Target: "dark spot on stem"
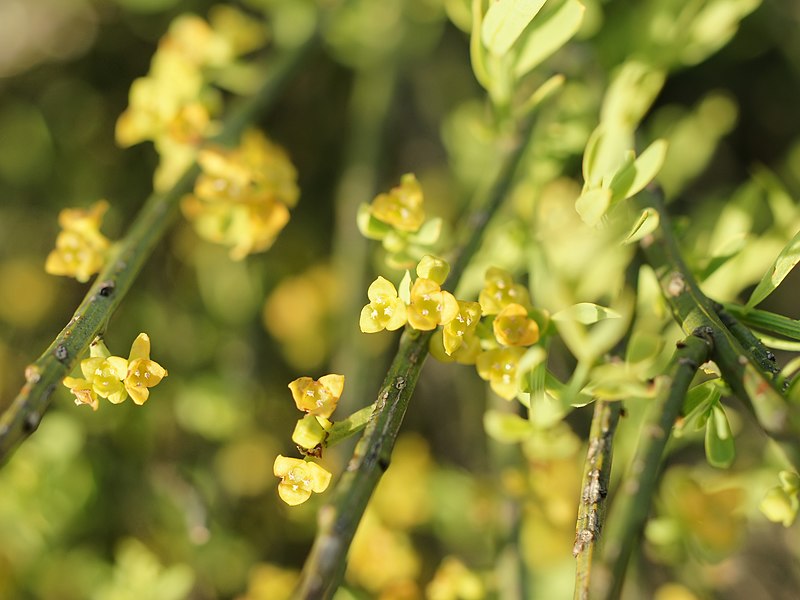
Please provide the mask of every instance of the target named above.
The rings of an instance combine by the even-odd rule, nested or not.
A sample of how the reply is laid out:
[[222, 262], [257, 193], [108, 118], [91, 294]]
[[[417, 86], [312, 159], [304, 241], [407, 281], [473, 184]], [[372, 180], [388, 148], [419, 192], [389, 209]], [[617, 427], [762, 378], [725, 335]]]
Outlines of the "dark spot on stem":
[[109, 297], [113, 293], [115, 286], [114, 280], [110, 280], [102, 283], [99, 289], [98, 294], [103, 297]]
[[23, 431], [28, 434], [33, 433], [38, 427], [41, 420], [40, 415], [36, 413], [29, 413], [25, 418], [23, 422]]
[[389, 467], [389, 460], [380, 457], [377, 463], [382, 472], [386, 472], [386, 471]]
[[62, 344], [57, 346], [54, 352], [55, 357], [60, 361], [65, 361], [68, 357], [68, 351], [66, 347]]

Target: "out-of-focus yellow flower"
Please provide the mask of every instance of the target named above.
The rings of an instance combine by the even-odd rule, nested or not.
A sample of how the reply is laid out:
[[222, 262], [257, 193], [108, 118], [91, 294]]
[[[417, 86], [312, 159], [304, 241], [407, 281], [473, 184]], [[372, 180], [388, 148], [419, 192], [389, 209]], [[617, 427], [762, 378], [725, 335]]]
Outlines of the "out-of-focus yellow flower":
[[521, 304], [509, 303], [496, 316], [493, 323], [493, 329], [495, 337], [500, 344], [507, 346], [529, 346], [539, 341], [539, 328], [537, 322], [528, 317], [528, 312]]
[[520, 284], [515, 284], [510, 273], [500, 268], [490, 267], [485, 274], [485, 284], [479, 295], [479, 301], [484, 315], [496, 315], [507, 305], [513, 303], [519, 304], [526, 308], [530, 307], [530, 298], [528, 290]]
[[407, 319], [407, 311], [406, 306], [400, 298], [394, 285], [380, 275], [368, 288], [368, 296], [371, 302], [363, 307], [360, 316], [359, 325], [362, 332], [367, 333], [374, 333], [386, 329], [390, 331], [397, 330], [405, 324]]
[[408, 322], [414, 329], [426, 331], [435, 329], [439, 325], [446, 325], [456, 318], [459, 313], [459, 304], [451, 293], [441, 290], [440, 285], [431, 279], [421, 278], [416, 279], [411, 289], [410, 296], [411, 301], [407, 310]]
[[65, 209], [60, 212], [58, 220], [62, 230], [56, 238], [56, 248], [48, 255], [45, 265], [45, 271], [50, 274], [71, 276], [84, 283], [102, 268], [105, 262], [110, 242], [99, 230], [104, 215], [108, 208], [108, 203], [103, 199], [92, 205], [88, 210], [78, 209]]
[[276, 477], [282, 478], [278, 488], [279, 496], [286, 504], [293, 506], [303, 503], [314, 493], [320, 493], [326, 490], [331, 480], [331, 473], [317, 464], [309, 461], [278, 455], [274, 462], [273, 471]]
[[234, 57], [233, 49], [227, 39], [215, 31], [205, 20], [198, 16], [189, 14], [182, 14], [173, 20], [166, 35], [161, 40], [159, 46], [159, 52], [165, 51], [175, 53], [183, 57], [198, 67], [220, 66], [231, 62]]
[[124, 386], [134, 403], [141, 406], [149, 398], [149, 388], [158, 384], [168, 374], [167, 370], [154, 361], [150, 360], [150, 340], [148, 334], [140, 333], [134, 341], [132, 345], [129, 358], [127, 362], [127, 372], [124, 378]]
[[415, 232], [419, 230], [425, 219], [425, 214], [423, 208], [423, 195], [421, 187], [414, 174], [406, 174], [402, 176], [400, 185], [391, 189], [389, 193], [379, 194], [373, 201], [370, 208], [372, 215], [377, 219], [392, 226], [398, 230], [406, 232]]
[[191, 221], [200, 236], [210, 241], [231, 247], [230, 256], [237, 261], [251, 253], [268, 250], [290, 218], [288, 207], [296, 205], [299, 193], [296, 183], [296, 171], [285, 152], [278, 146], [273, 144], [260, 132], [251, 130], [244, 134], [241, 144], [235, 149], [212, 148], [201, 151], [198, 160], [203, 171], [195, 183], [194, 194], [185, 196], [181, 204], [184, 215]]
[[296, 583], [299, 578], [299, 571], [287, 569], [268, 563], [260, 563], [251, 569], [248, 578], [247, 590], [244, 596], [240, 596], [235, 600], [289, 600]]
[[476, 366], [479, 376], [490, 383], [492, 390], [501, 397], [510, 400], [514, 398], [518, 392], [517, 373], [517, 367], [520, 359], [525, 352], [525, 348], [517, 347], [506, 347], [489, 350], [482, 353], [476, 358]]
[[426, 599], [431, 600], [479, 600], [485, 597], [486, 592], [480, 577], [468, 569], [461, 561], [454, 557], [448, 556], [443, 559], [432, 580], [426, 588]]
[[481, 316], [481, 307], [479, 303], [467, 301], [458, 301], [458, 312], [454, 319], [452, 320], [443, 327], [443, 343], [445, 351], [448, 355], [452, 356], [454, 352], [463, 347], [468, 347], [471, 345], [469, 341], [474, 335]]
[[328, 374], [315, 381], [310, 377], [301, 377], [291, 382], [288, 386], [298, 409], [307, 413], [312, 416], [328, 418], [334, 412], [343, 391], [344, 383], [344, 375]]

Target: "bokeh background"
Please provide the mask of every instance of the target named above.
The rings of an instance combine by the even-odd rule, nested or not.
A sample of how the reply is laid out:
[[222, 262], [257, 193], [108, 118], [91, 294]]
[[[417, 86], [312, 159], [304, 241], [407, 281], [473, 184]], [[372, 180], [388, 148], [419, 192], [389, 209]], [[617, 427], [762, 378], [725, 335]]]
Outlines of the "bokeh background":
[[[385, 271], [375, 246], [362, 240], [355, 229], [355, 207], [414, 171], [422, 183], [429, 212], [453, 222], [494, 160], [480, 125], [484, 96], [470, 69], [465, 2], [430, 0], [356, 1], [258, 126], [286, 148], [298, 170], [301, 200], [271, 251], [231, 263], [225, 250], [202, 241], [180, 220], [162, 242], [106, 330], [111, 352], [123, 355], [140, 330], [151, 335], [153, 357], [171, 372], [144, 407], [104, 404], [97, 412], [73, 405], [67, 388], [58, 390], [40, 428], [0, 470], [0, 598], [77, 600], [280, 599], [290, 587], [312, 540], [319, 497], [293, 509], [278, 500], [271, 462], [278, 453], [295, 455], [290, 438], [298, 414], [285, 385], [297, 376], [341, 372], [347, 377], [341, 414], [371, 403], [397, 336], [361, 336], [357, 318], [371, 274]], [[70, 318], [87, 286], [44, 273], [43, 264], [56, 239], [58, 210], [106, 198], [112, 204], [102, 231], [118, 239], [151, 191], [157, 157], [149, 143], [122, 150], [114, 144], [114, 122], [127, 105], [129, 83], [145, 74], [159, 38], [176, 15], [189, 11], [204, 16], [214, 3], [203, 0], [1, 0], [0, 5], [0, 408], [7, 407], [23, 382], [23, 371]], [[536, 598], [571, 598], [574, 524], [589, 413], [583, 410], [531, 441], [522, 459], [519, 449], [486, 439], [481, 416], [493, 400], [472, 369], [430, 362], [426, 365], [391, 469], [379, 489], [352, 552], [343, 598], [436, 598], [511, 597], [521, 572], [529, 573]], [[707, 117], [687, 125], [688, 147], [708, 150], [669, 164], [675, 209], [712, 228], [719, 210], [761, 164], [775, 172], [794, 198], [800, 186], [800, 4], [786, 0], [757, 4], [728, 44], [699, 63], [675, 67], [643, 126], [645, 138], [667, 130], [689, 113]], [[641, 548], [635, 579], [648, 598], [794, 598], [800, 586], [798, 529], [768, 523], [752, 510], [756, 462], [739, 461], [729, 474], [696, 468], [702, 449], [688, 444], [671, 461], [648, 540]], [[547, 64], [575, 81], [562, 108], [569, 120], [552, 134], [563, 170], [577, 181], [584, 142], [596, 123], [598, 102], [613, 67], [645, 45], [643, 21], [656, 8], [675, 15], [686, 2], [590, 0], [580, 35]], [[267, 19], [273, 38], [266, 52], [278, 51], [297, 17], [278, 0], [244, 0], [235, 5]], [[790, 279], [766, 307], [797, 319], [797, 281]], [[514, 253], [521, 232], [510, 224], [496, 235], [496, 254]], [[350, 446], [345, 444], [323, 460], [337, 478]], [[466, 582], [460, 596], [445, 587], [449, 580]], [[761, 442], [746, 439], [739, 454]]]

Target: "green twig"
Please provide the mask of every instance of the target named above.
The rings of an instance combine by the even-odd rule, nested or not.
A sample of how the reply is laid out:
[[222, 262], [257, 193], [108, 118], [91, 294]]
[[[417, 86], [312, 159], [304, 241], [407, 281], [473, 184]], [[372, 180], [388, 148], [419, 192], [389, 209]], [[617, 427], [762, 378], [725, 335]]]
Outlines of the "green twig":
[[587, 455], [583, 471], [581, 495], [576, 526], [576, 536], [573, 553], [577, 560], [574, 596], [575, 600], [589, 600], [592, 561], [604, 523], [606, 508], [606, 499], [612, 463], [613, 447], [613, 440], [621, 411], [621, 402], [598, 400], [595, 405], [590, 432]]
[[[372, 417], [355, 451], [330, 500], [320, 509], [318, 517], [318, 531], [293, 597], [307, 599], [331, 598], [345, 569], [347, 551], [369, 500], [383, 473], [388, 467], [393, 447], [422, 366], [428, 352], [428, 345], [432, 332], [421, 332], [406, 328], [401, 338], [398, 350], [381, 387]], [[521, 130], [515, 149], [509, 153], [484, 205], [466, 224], [471, 234], [458, 251], [448, 280], [449, 288], [454, 288], [481, 240], [486, 226], [509, 192], [519, 162], [530, 134], [532, 122]]]
[[796, 468], [800, 468], [800, 447], [798, 436], [800, 429], [800, 416], [779, 392], [771, 369], [766, 372], [761, 365], [762, 361], [750, 349], [751, 344], [758, 352], [759, 344], [752, 345], [747, 338], [747, 351], [738, 338], [723, 323], [718, 316], [713, 302], [704, 295], [681, 257], [663, 204], [657, 196], [650, 195], [650, 204], [660, 212], [661, 225], [656, 232], [642, 240], [642, 246], [647, 260], [654, 269], [661, 285], [663, 296], [671, 308], [673, 315], [685, 332], [689, 333], [699, 328], [710, 328], [714, 341], [713, 359], [719, 367], [725, 382], [756, 418], [761, 427], [774, 439], [780, 443], [788, 461]]
[[[746, 320], [736, 316], [735, 312], [722, 304], [714, 303], [713, 305], [721, 321], [741, 344], [756, 360], [761, 369], [765, 372], [776, 376], [780, 372], [775, 363], [775, 356], [745, 324]], [[791, 321], [792, 320], [784, 317], [783, 318]]]
[[[40, 357], [25, 369], [26, 382], [13, 402], [0, 418], [0, 462], [4, 462], [16, 446], [35, 430], [48, 407], [53, 392], [63, 379], [75, 366], [94, 338], [103, 331], [109, 319], [129, 290], [145, 262], [167, 230], [177, 212], [179, 199], [190, 190], [199, 172], [199, 168], [195, 163], [181, 178], [170, 191], [154, 194], [146, 201], [124, 238], [116, 244], [116, 250], [96, 279], [69, 322]], [[298, 48], [286, 55], [276, 64], [261, 89], [253, 96], [242, 101], [226, 120], [222, 132], [213, 140], [220, 143], [234, 142], [255, 116], [270, 108], [312, 47], [316, 46], [316, 35]]]
[[793, 319], [785, 316], [758, 309], [747, 309], [743, 306], [735, 304], [727, 303], [723, 305], [723, 310], [746, 325], [755, 329], [767, 332], [778, 334], [794, 340], [800, 340], [800, 320]]
[[601, 559], [593, 568], [592, 598], [603, 599], [614, 599], [620, 596], [625, 573], [630, 556], [637, 543], [647, 517], [658, 477], [661, 460], [673, 426], [679, 414], [688, 388], [699, 366], [708, 359], [714, 345], [709, 328], [701, 328], [679, 343], [665, 375], [660, 376], [660, 392], [655, 399], [642, 429], [639, 445], [626, 477], [613, 504], [604, 537], [604, 546]]

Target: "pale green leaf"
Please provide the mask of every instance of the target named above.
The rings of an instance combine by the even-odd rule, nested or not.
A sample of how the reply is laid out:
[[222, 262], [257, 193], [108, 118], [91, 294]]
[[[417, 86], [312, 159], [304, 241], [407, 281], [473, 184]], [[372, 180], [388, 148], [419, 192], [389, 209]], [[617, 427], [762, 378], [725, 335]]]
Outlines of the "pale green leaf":
[[668, 145], [666, 140], [658, 139], [648, 146], [632, 164], [619, 171], [614, 177], [609, 187], [612, 191], [612, 203], [631, 197], [640, 191], [656, 177], [664, 162]]
[[544, 5], [545, 0], [494, 0], [490, 6], [484, 18], [481, 30], [481, 39], [488, 50], [495, 55], [502, 55], [508, 52], [528, 25]]
[[391, 226], [378, 220], [372, 216], [370, 204], [363, 203], [359, 205], [356, 218], [358, 229], [366, 238], [376, 240], [381, 240], [385, 238], [388, 233], [392, 230]]
[[518, 415], [511, 413], [502, 412], [495, 410], [488, 410], [484, 415], [483, 421], [486, 432], [491, 438], [504, 443], [515, 443], [523, 440], [527, 438], [531, 435], [531, 426], [529, 422]]
[[719, 468], [728, 468], [733, 462], [735, 458], [735, 446], [729, 423], [724, 410], [717, 402], [712, 408], [711, 418], [706, 421], [705, 442], [705, 450], [707, 462], [712, 466]]
[[751, 308], [757, 305], [772, 293], [780, 284], [800, 260], [800, 231], [798, 231], [792, 239], [783, 249], [772, 265], [752, 293], [746, 305], [746, 308]]
[[595, 188], [584, 191], [576, 201], [575, 207], [581, 218], [587, 225], [592, 226], [596, 225], [606, 213], [611, 203], [611, 191], [604, 188]]
[[624, 241], [624, 243], [628, 244], [637, 242], [656, 230], [659, 225], [660, 217], [658, 213], [655, 209], [649, 207], [644, 209], [634, 223]]
[[425, 246], [431, 246], [437, 242], [441, 234], [443, 224], [443, 220], [437, 217], [425, 221], [418, 231], [409, 236], [409, 238], [413, 243]]
[[564, 45], [579, 30], [586, 8], [577, 0], [567, 0], [554, 11], [534, 22], [521, 44], [521, 48], [514, 67], [515, 74], [518, 78], [523, 76], [529, 72]]
[[409, 270], [405, 270], [405, 273], [398, 286], [398, 297], [406, 304], [410, 304], [411, 300], [410, 295], [411, 280], [411, 276]]
[[557, 321], [574, 321], [585, 325], [592, 324], [607, 319], [614, 319], [621, 318], [620, 314], [612, 309], [591, 303], [585, 302], [573, 305], [552, 315], [552, 320]]
[[788, 408], [786, 400], [775, 390], [765, 378], [749, 361], [744, 367], [743, 383], [746, 393], [751, 400], [758, 422], [769, 432], [778, 430], [785, 426], [788, 416]]

